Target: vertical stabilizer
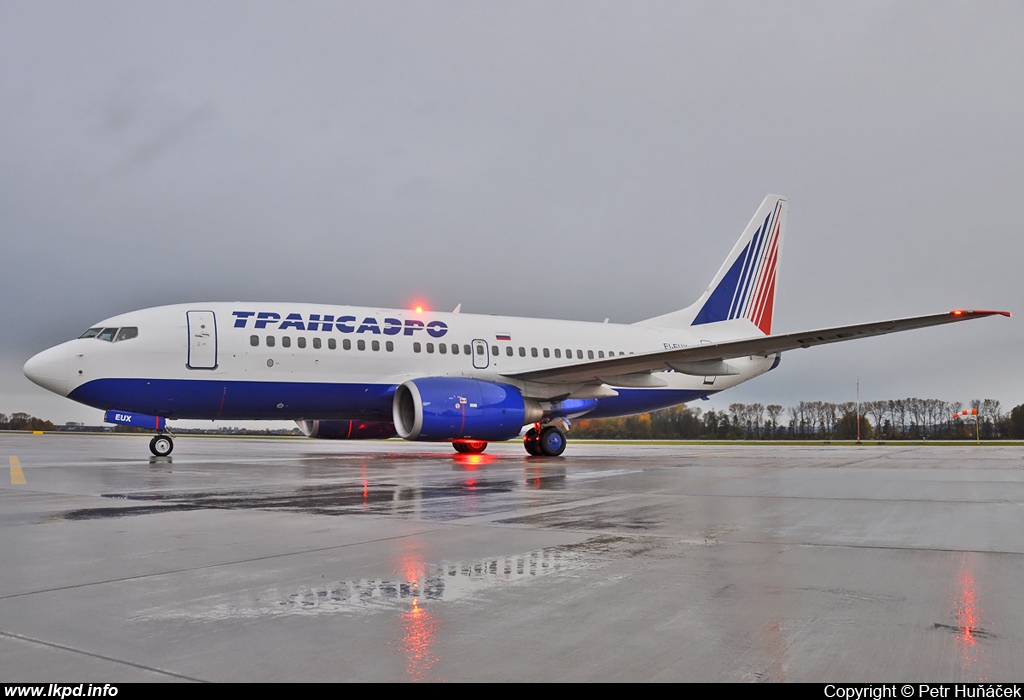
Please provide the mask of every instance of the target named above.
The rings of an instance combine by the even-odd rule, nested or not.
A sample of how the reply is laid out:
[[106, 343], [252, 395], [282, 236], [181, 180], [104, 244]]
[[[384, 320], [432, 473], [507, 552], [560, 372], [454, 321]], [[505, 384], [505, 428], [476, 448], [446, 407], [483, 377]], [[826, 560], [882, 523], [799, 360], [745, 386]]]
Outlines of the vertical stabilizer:
[[777, 195], [770, 195], [765, 198], [738, 241], [708, 287], [697, 302], [684, 309], [641, 322], [637, 325], [677, 328], [707, 324], [742, 318], [749, 320], [767, 336], [771, 333], [778, 265], [788, 210], [788, 199]]

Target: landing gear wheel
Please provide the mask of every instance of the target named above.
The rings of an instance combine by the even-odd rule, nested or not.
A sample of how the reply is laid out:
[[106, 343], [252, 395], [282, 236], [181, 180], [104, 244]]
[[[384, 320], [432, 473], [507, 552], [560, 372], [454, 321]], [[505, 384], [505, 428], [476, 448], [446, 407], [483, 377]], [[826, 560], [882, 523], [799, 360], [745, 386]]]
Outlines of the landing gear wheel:
[[541, 433], [539, 443], [540, 449], [545, 456], [559, 456], [564, 452], [567, 442], [565, 432], [560, 428], [556, 426], [547, 426]]
[[488, 444], [486, 441], [453, 441], [453, 446], [456, 451], [463, 454], [479, 454], [484, 452]]
[[543, 454], [540, 447], [540, 433], [536, 428], [532, 428], [526, 432], [524, 439], [524, 446], [527, 452], [532, 456], [542, 456]]
[[167, 435], [158, 435], [153, 437], [150, 443], [150, 449], [153, 455], [160, 457], [168, 456], [173, 451], [173, 441], [171, 437]]

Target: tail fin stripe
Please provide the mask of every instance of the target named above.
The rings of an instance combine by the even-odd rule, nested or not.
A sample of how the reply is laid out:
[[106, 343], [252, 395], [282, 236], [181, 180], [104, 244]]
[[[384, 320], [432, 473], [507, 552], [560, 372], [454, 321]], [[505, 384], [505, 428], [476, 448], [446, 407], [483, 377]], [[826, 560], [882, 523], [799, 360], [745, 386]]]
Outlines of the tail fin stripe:
[[735, 291], [728, 318], [732, 319], [741, 316], [746, 305], [748, 293], [752, 276], [752, 270], [756, 265], [759, 247], [770, 215], [755, 233], [745, 249], [743, 265], [740, 279]]
[[772, 216], [770, 212], [765, 218], [761, 226], [754, 235], [749, 245], [749, 254], [745, 263], [744, 276], [737, 291], [738, 295], [737, 302], [731, 312], [729, 319], [742, 317], [747, 314], [751, 299], [751, 291], [755, 287], [761, 261], [764, 244]]
[[747, 316], [752, 321], [761, 315], [768, 289], [774, 282], [775, 272], [778, 250], [778, 237], [780, 226], [778, 215], [779, 207], [776, 207], [772, 223], [772, 229], [766, 254], [762, 257], [758, 283], [754, 294], [751, 299], [750, 312]]
[[775, 283], [778, 252], [778, 224], [776, 224], [775, 234], [772, 239], [772, 247], [766, 259], [765, 269], [766, 274], [759, 289], [755, 305], [750, 318], [757, 326], [763, 329], [762, 322], [769, 299], [773, 297]]
[[752, 275], [753, 282], [747, 289], [744, 307], [738, 310], [737, 317], [749, 316], [749, 312], [756, 302], [763, 280], [765, 268], [765, 249], [770, 250], [773, 218], [774, 212], [767, 216], [760, 232], [759, 241], [759, 249], [755, 258], [755, 269]]
[[739, 271], [739, 276], [734, 287], [726, 318], [733, 318], [736, 311], [737, 304], [742, 293], [743, 283], [745, 279], [747, 267], [753, 241], [750, 241], [744, 249], [739, 262], [740, 266]]

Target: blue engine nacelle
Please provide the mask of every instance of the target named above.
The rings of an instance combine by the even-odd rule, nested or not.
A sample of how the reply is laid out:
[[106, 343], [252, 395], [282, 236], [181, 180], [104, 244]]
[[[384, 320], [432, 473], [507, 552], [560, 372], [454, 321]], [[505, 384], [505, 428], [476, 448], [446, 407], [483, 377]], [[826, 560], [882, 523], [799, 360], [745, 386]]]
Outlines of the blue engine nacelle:
[[296, 422], [303, 434], [312, 438], [339, 440], [386, 439], [395, 436], [396, 432], [394, 427], [391, 423], [377, 422], [334, 420], [301, 420]]
[[406, 381], [398, 387], [393, 402], [394, 425], [399, 436], [409, 440], [444, 441], [456, 439], [493, 440], [508, 440], [518, 436], [523, 425], [539, 421], [544, 414], [537, 402], [524, 398], [516, 388], [508, 385], [458, 377], [425, 377]]

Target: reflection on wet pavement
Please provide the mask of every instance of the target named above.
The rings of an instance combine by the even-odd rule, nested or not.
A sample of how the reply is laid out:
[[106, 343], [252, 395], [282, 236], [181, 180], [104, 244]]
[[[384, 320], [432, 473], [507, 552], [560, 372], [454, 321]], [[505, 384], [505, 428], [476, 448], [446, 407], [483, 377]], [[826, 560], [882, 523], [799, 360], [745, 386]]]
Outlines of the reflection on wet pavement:
[[533, 461], [507, 445], [481, 456], [460, 456], [418, 445], [320, 445], [294, 441], [182, 439], [175, 459], [147, 463], [141, 438], [4, 437], [29, 470], [27, 484], [2, 491], [0, 551], [12, 566], [0, 567], [0, 675], [29, 661], [41, 677], [66, 659], [85, 675], [145, 680], [172, 673], [199, 680], [395, 681], [480, 680], [701, 680], [857, 682], [911, 676], [952, 682], [1001, 681], [1020, 676], [1020, 506], [1024, 501], [1023, 449], [898, 448], [575, 445], [571, 458]]
[[609, 536], [590, 538], [578, 544], [550, 547], [515, 555], [464, 562], [446, 562], [431, 565], [406, 562], [407, 576], [341, 580], [283, 594], [268, 590], [250, 601], [212, 602], [199, 611], [196, 601], [191, 601], [187, 610], [150, 612], [142, 617], [205, 619], [249, 618], [285, 614], [362, 614], [393, 610], [406, 610], [414, 603], [420, 607], [466, 600], [495, 588], [525, 584], [546, 576], [593, 570], [612, 562], [633, 557], [666, 545], [658, 539]]

